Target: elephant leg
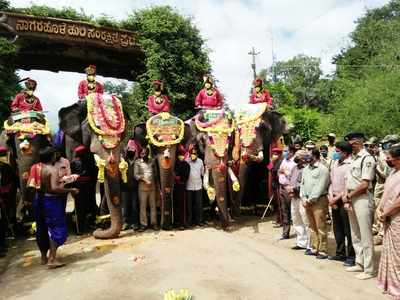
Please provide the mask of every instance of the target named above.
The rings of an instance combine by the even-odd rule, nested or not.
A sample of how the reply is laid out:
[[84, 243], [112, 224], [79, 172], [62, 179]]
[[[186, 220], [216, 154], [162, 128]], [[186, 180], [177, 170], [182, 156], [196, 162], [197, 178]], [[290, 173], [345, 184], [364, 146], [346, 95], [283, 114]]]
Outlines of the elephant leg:
[[218, 211], [221, 222], [222, 227], [225, 229], [229, 226], [229, 215], [227, 205], [227, 195], [226, 186], [227, 174], [226, 169], [224, 172], [220, 172], [217, 168], [213, 168], [215, 169], [212, 169], [212, 176], [214, 184], [216, 191], [216, 202], [218, 207]]
[[121, 195], [119, 183], [119, 178], [110, 178], [107, 176], [105, 176], [104, 188], [105, 190], [105, 195], [111, 218], [111, 227], [105, 230], [101, 229], [97, 229], [93, 234], [94, 237], [98, 239], [107, 239], [118, 238], [119, 234], [122, 229], [122, 213], [120, 204], [121, 200]]
[[240, 216], [240, 209], [243, 199], [246, 186], [246, 184], [247, 164], [243, 162], [241, 162], [239, 166], [239, 171], [238, 178], [240, 185], [240, 189], [238, 192], [234, 193], [234, 197], [232, 203], [232, 212], [235, 218]]

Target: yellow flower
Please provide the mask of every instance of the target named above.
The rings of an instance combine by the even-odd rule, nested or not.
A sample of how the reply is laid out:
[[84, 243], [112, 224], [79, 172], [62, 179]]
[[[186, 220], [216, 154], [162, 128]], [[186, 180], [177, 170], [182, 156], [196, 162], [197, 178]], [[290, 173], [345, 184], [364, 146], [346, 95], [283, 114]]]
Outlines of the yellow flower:
[[233, 191], [238, 192], [240, 189], [240, 183], [237, 181], [235, 181], [232, 186], [233, 187]]

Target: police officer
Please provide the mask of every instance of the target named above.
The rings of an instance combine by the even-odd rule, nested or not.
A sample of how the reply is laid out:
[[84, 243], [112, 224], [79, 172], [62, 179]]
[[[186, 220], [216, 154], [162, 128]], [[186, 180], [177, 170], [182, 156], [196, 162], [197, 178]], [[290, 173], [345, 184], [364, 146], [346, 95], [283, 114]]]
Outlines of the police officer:
[[376, 270], [374, 264], [374, 249], [372, 229], [372, 225], [374, 210], [373, 196], [371, 192], [372, 185], [375, 175], [375, 159], [365, 150], [364, 145], [365, 138], [363, 133], [352, 132], [346, 136], [345, 140], [349, 142], [352, 147], [353, 153], [350, 166], [346, 175], [346, 191], [343, 197], [344, 207], [348, 211], [350, 223], [353, 245], [356, 255], [356, 265], [352, 267], [347, 268], [346, 271], [353, 272], [363, 272], [356, 275], [356, 279], [364, 280], [376, 276]]

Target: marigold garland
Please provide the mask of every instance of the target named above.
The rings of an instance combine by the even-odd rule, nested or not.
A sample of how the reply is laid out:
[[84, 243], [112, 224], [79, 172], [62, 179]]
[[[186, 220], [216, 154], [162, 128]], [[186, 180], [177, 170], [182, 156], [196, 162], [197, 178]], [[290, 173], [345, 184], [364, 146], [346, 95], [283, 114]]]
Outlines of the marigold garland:
[[[97, 94], [91, 94], [86, 97], [87, 103], [87, 108], [88, 112], [87, 117], [89, 124], [92, 129], [97, 135], [104, 136], [120, 136], [123, 132], [125, 129], [125, 120], [123, 116], [122, 115], [122, 108], [120, 103], [117, 98], [113, 97], [113, 108], [117, 110], [116, 111], [117, 115], [120, 115], [119, 129], [115, 126], [113, 127], [118, 129], [113, 129], [111, 133], [110, 131], [107, 132], [97, 127], [94, 120], [93, 115], [95, 108], [93, 104], [94, 101], [93, 97]], [[98, 106], [102, 114], [105, 113], [103, 105], [105, 104], [103, 103], [104, 104]], [[107, 118], [105, 118], [106, 124], [110, 127], [108, 123], [107, 122]]]

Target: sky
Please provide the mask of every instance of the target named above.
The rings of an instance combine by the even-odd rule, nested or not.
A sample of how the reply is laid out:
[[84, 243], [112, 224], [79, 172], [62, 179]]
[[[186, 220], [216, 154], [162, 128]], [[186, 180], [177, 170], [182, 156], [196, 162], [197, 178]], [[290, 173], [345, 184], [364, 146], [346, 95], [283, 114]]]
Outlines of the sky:
[[[303, 54], [321, 58], [321, 67], [326, 75], [333, 72], [335, 68], [331, 63], [332, 57], [342, 49], [350, 45], [349, 35], [356, 27], [355, 21], [365, 14], [366, 10], [387, 4], [390, 0], [309, 0], [305, 1], [293, 0], [132, 0], [101, 1], [97, 0], [10, 0], [13, 7], [24, 7], [32, 4], [45, 5], [57, 8], [68, 6], [77, 9], [81, 8], [88, 14], [98, 16], [105, 14], [118, 20], [126, 18], [133, 10], [159, 5], [169, 5], [177, 9], [181, 14], [193, 18], [193, 22], [199, 29], [210, 52], [213, 74], [218, 81], [218, 87], [225, 96], [230, 106], [234, 109], [247, 101], [252, 80], [251, 57], [248, 53], [253, 46], [259, 54], [255, 57], [257, 70], [271, 66], [273, 52], [277, 60], [287, 60], [298, 54]], [[53, 127], [57, 125], [57, 113], [60, 108], [73, 103], [77, 100], [77, 88], [79, 81], [85, 78], [84, 74], [64, 72], [59, 73], [35, 70], [18, 72], [22, 77], [31, 77], [39, 81], [36, 94], [41, 100]], [[111, 80], [97, 76], [99, 81]], [[115, 78], [110, 81], [119, 82]]]

